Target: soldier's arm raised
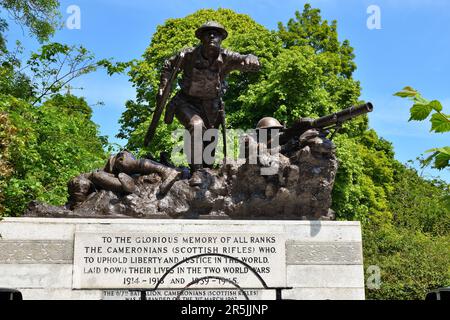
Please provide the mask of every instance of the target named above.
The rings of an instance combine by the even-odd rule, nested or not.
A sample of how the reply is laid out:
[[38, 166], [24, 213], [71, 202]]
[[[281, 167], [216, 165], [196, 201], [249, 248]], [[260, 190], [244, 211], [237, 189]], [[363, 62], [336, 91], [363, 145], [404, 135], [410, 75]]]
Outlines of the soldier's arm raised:
[[226, 49], [224, 50], [225, 60], [225, 71], [230, 72], [236, 70], [247, 72], [247, 71], [254, 72], [259, 71], [260, 67], [261, 67], [260, 63], [258, 59], [255, 55], [251, 54], [243, 55]]

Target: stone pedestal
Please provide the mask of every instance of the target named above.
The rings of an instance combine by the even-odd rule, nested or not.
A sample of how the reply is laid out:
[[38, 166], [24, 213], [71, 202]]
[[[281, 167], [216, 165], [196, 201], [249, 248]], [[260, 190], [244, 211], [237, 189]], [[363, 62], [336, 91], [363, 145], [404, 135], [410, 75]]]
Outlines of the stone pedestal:
[[[139, 294], [127, 289], [153, 288], [155, 284], [148, 283], [160, 267], [159, 276], [172, 265], [187, 256], [175, 254], [180, 248], [191, 255], [208, 252], [212, 254], [209, 259], [192, 261], [180, 266], [197, 270], [193, 268], [233, 266], [239, 268], [235, 280], [248, 295], [248, 299], [275, 299], [275, 287], [290, 288], [282, 290], [282, 299], [364, 299], [364, 276], [362, 254], [361, 228], [359, 222], [305, 221], [182, 220], [28, 218], [5, 218], [0, 223], [0, 287], [19, 289], [25, 299], [110, 299], [139, 298]], [[176, 273], [182, 268], [173, 271], [157, 292], [151, 292], [146, 296], [151, 299], [173, 298], [193, 279], [212, 275], [201, 273], [181, 276]], [[243, 298], [232, 285], [209, 277], [209, 284], [197, 287], [191, 293], [196, 299], [200, 296], [221, 299], [228, 296], [232, 299]], [[243, 264], [219, 259], [224, 252], [229, 256], [238, 258], [256, 269], [269, 288], [264, 289], [261, 284]], [[112, 267], [117, 273], [109, 274], [104, 266]], [[215, 248], [218, 251], [201, 249], [193, 252], [193, 247], [204, 248]], [[155, 260], [151, 257], [167, 257], [167, 262]], [[116, 259], [126, 259], [119, 261], [107, 260], [115, 254]], [[148, 253], [143, 253], [142, 249], [132, 249], [146, 246]], [[111, 244], [106, 242], [108, 237], [113, 239]], [[220, 271], [224, 278], [231, 276]]]

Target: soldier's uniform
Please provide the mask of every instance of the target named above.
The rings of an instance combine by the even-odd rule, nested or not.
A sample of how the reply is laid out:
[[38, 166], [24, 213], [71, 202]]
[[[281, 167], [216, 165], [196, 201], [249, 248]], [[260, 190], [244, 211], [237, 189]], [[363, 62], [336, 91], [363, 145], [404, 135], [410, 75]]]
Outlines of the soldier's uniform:
[[[162, 70], [161, 77], [160, 88], [165, 88], [177, 64], [182, 72], [182, 76], [179, 85], [180, 89], [166, 107], [165, 122], [168, 124], [172, 123], [174, 115], [192, 134], [194, 127], [200, 127], [204, 130], [212, 128], [218, 128], [221, 122], [220, 111], [223, 106], [222, 98], [226, 91], [227, 87], [225, 79], [228, 74], [234, 70], [245, 71], [257, 71], [259, 68], [259, 63], [256, 58], [254, 63], [245, 64], [246, 59], [250, 57], [257, 58], [252, 55], [244, 55], [222, 48], [216, 58], [211, 61], [204, 57], [202, 53], [202, 44], [196, 47], [185, 49], [173, 57], [165, 61]], [[222, 39], [226, 38], [227, 34], [225, 30], [221, 25], [214, 22], [209, 22], [198, 29], [196, 34], [199, 39], [203, 32], [212, 29], [216, 30], [222, 33]]]
[[169, 103], [166, 110], [166, 115], [165, 119], [166, 123], [172, 123], [174, 113], [177, 118], [188, 130], [192, 125], [191, 121], [201, 121], [205, 128], [216, 128], [220, 125], [219, 111], [222, 102], [221, 98], [226, 91], [227, 87], [225, 79], [226, 75], [234, 70], [245, 71], [254, 71], [258, 70], [258, 65], [244, 65], [243, 62], [247, 56], [222, 48], [217, 58], [210, 64], [208, 60], [201, 55], [201, 46], [194, 48], [185, 49], [177, 55], [165, 61], [162, 71], [161, 80], [161, 86], [165, 86], [179, 56], [183, 56], [180, 69], [184, 72], [179, 83], [180, 90]]

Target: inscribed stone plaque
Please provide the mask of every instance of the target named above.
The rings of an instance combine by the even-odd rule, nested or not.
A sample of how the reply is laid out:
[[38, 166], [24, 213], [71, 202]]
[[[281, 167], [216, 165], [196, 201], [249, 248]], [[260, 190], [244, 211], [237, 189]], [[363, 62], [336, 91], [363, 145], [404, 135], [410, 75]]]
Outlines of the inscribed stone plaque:
[[104, 233], [80, 232], [75, 234], [74, 259], [73, 288], [80, 289], [121, 289], [154, 288], [162, 278], [164, 279], [157, 288], [166, 289], [188, 288], [205, 289], [248, 288], [263, 288], [261, 279], [270, 287], [282, 287], [286, 285], [285, 238], [279, 234], [208, 233], [173, 234], [153, 233]]

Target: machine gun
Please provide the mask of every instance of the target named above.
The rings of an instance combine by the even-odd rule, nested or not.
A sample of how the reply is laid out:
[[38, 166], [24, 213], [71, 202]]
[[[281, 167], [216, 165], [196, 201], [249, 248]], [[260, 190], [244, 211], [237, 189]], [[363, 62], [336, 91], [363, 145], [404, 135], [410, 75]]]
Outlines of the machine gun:
[[338, 112], [315, 119], [303, 118], [298, 119], [290, 128], [281, 129], [279, 140], [280, 145], [284, 144], [294, 137], [299, 136], [306, 131], [312, 129], [326, 130], [329, 129], [335, 129], [330, 139], [331, 140], [339, 129], [341, 128], [343, 123], [346, 121], [356, 117], [373, 111], [373, 106], [371, 102], [357, 106], [353, 106]]

